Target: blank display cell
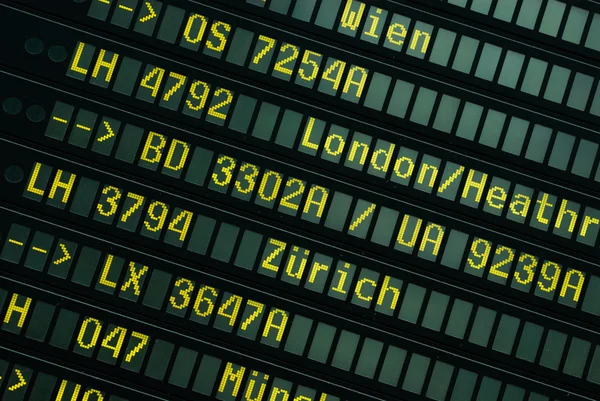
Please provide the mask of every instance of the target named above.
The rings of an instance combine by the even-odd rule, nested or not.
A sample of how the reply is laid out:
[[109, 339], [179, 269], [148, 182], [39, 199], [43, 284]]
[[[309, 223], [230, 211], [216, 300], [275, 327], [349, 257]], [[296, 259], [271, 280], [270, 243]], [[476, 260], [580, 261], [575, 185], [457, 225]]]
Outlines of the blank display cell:
[[409, 284], [406, 290], [405, 294], [399, 314], [399, 319], [415, 324], [418, 318], [422, 307], [422, 303], [426, 292], [426, 288], [413, 284]]
[[185, 10], [169, 5], [168, 5], [159, 28], [157, 36], [156, 35], [157, 39], [173, 44], [177, 40], [177, 35], [185, 14]]
[[455, 230], [451, 230], [448, 238], [446, 247], [440, 263], [444, 266], [457, 270], [455, 269], [459, 269], [465, 247], [466, 248], [468, 239], [468, 235], [459, 231]]
[[481, 14], [486, 15], [489, 13], [491, 7], [492, 1], [493, 0], [473, 0], [473, 1], [471, 5], [471, 10]]
[[244, 66], [250, 49], [254, 33], [238, 27], [236, 29], [227, 54], [226, 59], [227, 62], [240, 66]]
[[323, 2], [322, 1], [315, 20], [315, 25], [331, 30], [333, 29], [335, 22], [335, 18], [339, 9], [341, 4], [341, 0], [331, 0], [333, 1]]
[[539, 347], [543, 331], [543, 327], [536, 324], [530, 322], [526, 322], [522, 333], [520, 339], [516, 354], [516, 357], [530, 362], [534, 362], [537, 354], [537, 351]]
[[211, 257], [212, 258], [228, 263], [231, 257], [236, 240], [239, 231], [239, 227], [235, 226], [225, 223], [220, 226], [215, 243], [212, 248]]
[[285, 15], [288, 13], [291, 2], [291, 0], [280, 0], [282, 1], [271, 2], [270, 9], [271, 10], [278, 13]]
[[479, 143], [492, 148], [496, 148], [499, 142], [506, 117], [506, 114], [495, 110], [488, 110], [485, 122], [483, 126], [481, 135], [479, 139]]
[[204, 355], [199, 365], [192, 390], [201, 394], [210, 395], [220, 369], [221, 360], [217, 358], [208, 355]]
[[523, 401], [525, 395], [525, 391], [523, 388], [519, 387], [510, 384], [506, 386], [504, 394], [502, 401]]
[[231, 120], [229, 124], [229, 128], [234, 130], [243, 134], [247, 133], [257, 101], [255, 98], [250, 97], [243, 95], [239, 95], [232, 116]]
[[566, 334], [553, 330], [549, 330], [546, 340], [544, 344], [543, 350], [540, 361], [540, 365], [557, 371], [562, 356], [567, 338]]
[[202, 215], [199, 215], [196, 220], [188, 245], [187, 249], [193, 252], [198, 253], [203, 255], [206, 254], [208, 247], [216, 222], [216, 220], [207, 217]]
[[445, 294], [440, 293], [436, 291], [432, 291], [428, 303], [423, 320], [422, 326], [430, 329], [436, 331], [440, 331], [441, 327], [446, 311], [449, 300], [449, 296]]
[[[42, 372], [39, 372], [35, 379], [35, 381], [29, 399], [39, 401], [51, 401], [57, 379], [56, 377]], [[113, 396], [109, 401], [124, 401], [126, 400]], [[0, 367], [0, 372], [3, 376], [5, 374]]]
[[589, 279], [588, 288], [584, 297], [582, 306], [582, 310], [587, 313], [594, 314], [592, 315], [600, 316], [600, 277], [593, 275]]
[[538, 393], [532, 392], [531, 392], [529, 396], [528, 401], [548, 401], [550, 400], [549, 397], [543, 395]]
[[475, 401], [496, 401], [498, 397], [501, 387], [502, 383], [499, 381], [486, 376], [482, 380], [479, 388], [477, 397]]
[[341, 232], [348, 216], [348, 214], [352, 201], [352, 197], [346, 194], [340, 192], [336, 192], [333, 197], [331, 204], [330, 210], [328, 212], [325, 224], [326, 227], [337, 230]]
[[48, 330], [55, 311], [55, 306], [49, 304], [38, 300], [36, 304], [30, 319], [32, 323], [28, 325], [25, 336], [40, 342], [44, 341], [47, 335]]
[[296, 137], [301, 125], [303, 116], [299, 113], [286, 109], [284, 112], [275, 140], [276, 144], [290, 148], [292, 148]]
[[434, 120], [433, 127], [435, 129], [446, 133], [450, 133], [452, 129], [460, 103], [460, 99], [450, 96], [443, 94]]
[[95, 249], [84, 246], [77, 260], [74, 272], [70, 280], [78, 284], [86, 286], [90, 286], [99, 261], [100, 260], [101, 252]]
[[567, 106], [574, 108], [581, 111], [585, 110], [590, 94], [593, 82], [593, 77], [580, 73], [576, 73], [568, 98], [567, 102]]
[[530, 125], [531, 124], [527, 121], [516, 117], [512, 117], [510, 122], [508, 128], [502, 147], [503, 151], [517, 156], [521, 154], [523, 145]]
[[495, 18], [507, 22], [511, 22], [513, 18], [517, 3], [518, 0], [498, 0], [493, 16]]
[[598, 85], [591, 105], [590, 112], [592, 114], [597, 115], [595, 116], [600, 116], [600, 85]]
[[186, 389], [190, 380], [193, 369], [195, 365], [198, 354], [196, 351], [182, 347], [180, 347], [177, 353], [174, 364], [169, 377], [169, 383]]
[[446, 334], [454, 337], [460, 339], [464, 338], [468, 322], [473, 308], [473, 304], [464, 300], [456, 299], [453, 305], [452, 309], [445, 331]]
[[457, 376], [450, 401], [458, 401], [471, 400], [475, 386], [477, 379], [477, 374], [473, 372], [464, 369], [460, 369]]
[[312, 340], [310, 349], [308, 354], [308, 358], [318, 362], [325, 363], [329, 354], [336, 330], [336, 327], [320, 322], [317, 327], [314, 336]]
[[501, 318], [497, 329], [492, 348], [497, 351], [510, 355], [512, 350], [520, 323], [520, 319], [509, 315], [503, 314]]
[[373, 379], [380, 357], [383, 347], [383, 343], [379, 341], [370, 338], [366, 338], [363, 345], [355, 370], [355, 373], [361, 376]]
[[479, 105], [468, 102], [466, 102], [461, 117], [457, 130], [456, 136], [472, 141], [475, 137], [481, 116], [483, 112], [483, 107]]
[[337, 368], [349, 371], [351, 367], [359, 340], [360, 336], [354, 333], [344, 330], [342, 330], [337, 342], [336, 350], [335, 350], [331, 365]]
[[252, 270], [254, 266], [255, 261], [258, 254], [259, 247], [262, 241], [263, 236], [259, 234], [252, 231], [246, 230], [243, 235], [241, 240], [235, 260], [234, 265], [248, 270]]
[[273, 133], [280, 110], [280, 107], [269, 103], [263, 102], [260, 107], [258, 115], [252, 131], [252, 136], [266, 141], [270, 140]]
[[596, 384], [600, 384], [600, 345], [597, 345], [594, 352], [587, 376], [587, 380]]
[[597, 39], [600, 38], [600, 14], [594, 14], [593, 20], [589, 30], [588, 29], [587, 38], [585, 43], [585, 47], [593, 50], [600, 51], [600, 40]]
[[149, 284], [146, 290], [142, 303], [146, 306], [151, 307], [158, 310], [162, 308], [163, 302], [169, 288], [171, 278], [171, 274], [155, 269], [152, 273]]
[[565, 3], [560, 1], [554, 0], [549, 0], [546, 5], [546, 8], [540, 25], [539, 32], [556, 38], [565, 11], [566, 5]]
[[389, 346], [387, 351], [385, 354], [385, 358], [378, 380], [379, 382], [393, 386], [397, 386], [400, 375], [402, 371], [406, 356], [406, 350], [392, 346]]
[[387, 108], [387, 113], [400, 118], [405, 118], [406, 113], [412, 94], [414, 88], [414, 84], [404, 81], [400, 80], [396, 80], [393, 92]]
[[377, 72], [375, 72], [372, 76], [371, 82], [365, 99], [364, 106], [379, 111], [381, 111], [383, 108], [386, 96], [388, 92], [391, 81], [391, 77]]
[[427, 88], [421, 87], [418, 92], [412, 111], [410, 118], [410, 121], [422, 125], [428, 125], [433, 107], [437, 96], [438, 92], [431, 90]]
[[302, 355], [312, 326], [313, 320], [300, 315], [296, 315], [293, 320], [285, 346], [285, 351], [293, 353], [297, 355]]
[[535, 161], [542, 164], [551, 138], [552, 131], [550, 128], [536, 124], [534, 127], [527, 150], [525, 156], [529, 160]]
[[436, 361], [431, 377], [426, 394], [426, 397], [437, 401], [443, 401], [445, 399], [454, 369], [452, 365], [439, 361]]
[[399, 212], [388, 208], [382, 207], [379, 214], [373, 233], [371, 237], [371, 241], [384, 246], [389, 246], [392, 237], [394, 233], [394, 228], [399, 215]]

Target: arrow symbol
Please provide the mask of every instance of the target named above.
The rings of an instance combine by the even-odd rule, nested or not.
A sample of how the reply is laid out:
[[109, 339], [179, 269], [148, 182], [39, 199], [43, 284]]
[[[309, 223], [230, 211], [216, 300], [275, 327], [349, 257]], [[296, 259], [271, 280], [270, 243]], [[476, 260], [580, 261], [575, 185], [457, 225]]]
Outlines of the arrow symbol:
[[8, 391], [14, 391], [20, 388], [25, 386], [27, 383], [24, 378], [20, 370], [19, 369], [15, 369], [15, 373], [16, 373], [19, 380], [19, 383], [16, 384], [12, 386], [8, 387]]
[[103, 124], [108, 132], [109, 133], [97, 139], [98, 142], [102, 142], [114, 136], [115, 136], [113, 129], [107, 121], [103, 121]]
[[150, 13], [146, 16], [139, 19], [140, 22], [144, 23], [156, 17], [156, 14], [150, 2], [146, 0], [145, 4], [149, 12]]
[[66, 245], [65, 245], [61, 243], [59, 245], [62, 251], [64, 256], [58, 259], [53, 262], [54, 265], [58, 265], [63, 263], [72, 258], [68, 251]]

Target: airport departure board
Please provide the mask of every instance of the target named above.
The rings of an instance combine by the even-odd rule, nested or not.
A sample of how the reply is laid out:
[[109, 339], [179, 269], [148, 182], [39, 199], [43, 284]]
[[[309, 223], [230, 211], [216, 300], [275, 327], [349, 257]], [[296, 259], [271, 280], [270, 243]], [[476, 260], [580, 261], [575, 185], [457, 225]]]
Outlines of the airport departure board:
[[0, 400], [5, 401], [127, 401], [131, 400], [316, 401], [598, 401], [600, 395], [600, 2], [583, 0], [0, 0]]

